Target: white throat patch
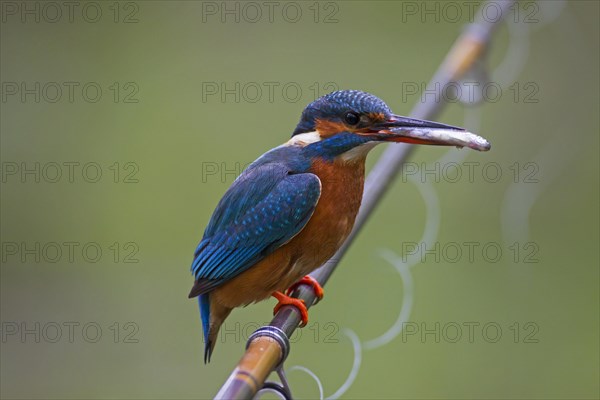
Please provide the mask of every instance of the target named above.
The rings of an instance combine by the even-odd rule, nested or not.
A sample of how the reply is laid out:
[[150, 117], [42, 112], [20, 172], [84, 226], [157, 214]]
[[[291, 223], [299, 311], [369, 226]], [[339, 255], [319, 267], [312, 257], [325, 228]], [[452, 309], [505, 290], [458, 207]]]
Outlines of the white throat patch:
[[310, 132], [294, 135], [285, 145], [298, 145], [303, 147], [309, 144], [321, 141], [321, 135], [316, 131], [312, 131], [314, 132]]

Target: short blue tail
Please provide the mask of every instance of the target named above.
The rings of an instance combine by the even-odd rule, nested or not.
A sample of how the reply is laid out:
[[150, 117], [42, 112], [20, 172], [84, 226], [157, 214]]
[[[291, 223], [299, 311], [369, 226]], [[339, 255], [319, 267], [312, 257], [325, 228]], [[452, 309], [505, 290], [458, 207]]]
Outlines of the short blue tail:
[[210, 362], [210, 359], [212, 351], [212, 344], [209, 337], [209, 333], [210, 325], [209, 327], [210, 317], [210, 302], [209, 293], [205, 293], [197, 297], [198, 298], [201, 320], [202, 324], [205, 346], [204, 363]]

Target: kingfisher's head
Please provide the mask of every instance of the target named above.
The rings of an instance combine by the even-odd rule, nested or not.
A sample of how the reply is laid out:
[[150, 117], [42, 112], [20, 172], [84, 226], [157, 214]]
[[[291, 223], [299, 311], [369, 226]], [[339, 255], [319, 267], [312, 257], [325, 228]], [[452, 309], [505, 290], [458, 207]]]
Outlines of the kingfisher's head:
[[[375, 144], [382, 142], [403, 142], [407, 143], [467, 147], [482, 151], [489, 151], [490, 145], [486, 140], [457, 127], [428, 121], [394, 115], [385, 102], [371, 94], [355, 90], [343, 90], [330, 93], [309, 104], [302, 113], [301, 119], [292, 135], [292, 141], [310, 145], [319, 142], [318, 151], [342, 154], [357, 147], [365, 148], [365, 153]], [[358, 155], [363, 153], [354, 151]]]

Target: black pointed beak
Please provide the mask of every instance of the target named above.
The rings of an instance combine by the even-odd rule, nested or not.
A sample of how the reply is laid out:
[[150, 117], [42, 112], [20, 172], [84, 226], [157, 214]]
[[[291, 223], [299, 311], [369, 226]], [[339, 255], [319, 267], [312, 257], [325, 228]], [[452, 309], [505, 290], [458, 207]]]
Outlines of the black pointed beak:
[[395, 115], [393, 115], [387, 120], [377, 124], [370, 129], [372, 133], [377, 134], [378, 140], [396, 142], [402, 142], [414, 144], [437, 145], [463, 147], [468, 147], [480, 151], [488, 151], [491, 147], [490, 143], [485, 139], [462, 128], [454, 126], [430, 121], [411, 118]]
[[416, 119], [397, 115], [393, 115], [389, 120], [384, 122], [381, 124], [383, 127], [396, 128], [419, 128], [442, 129], [462, 131], [465, 131], [465, 129], [458, 127], [454, 126], [426, 120]]

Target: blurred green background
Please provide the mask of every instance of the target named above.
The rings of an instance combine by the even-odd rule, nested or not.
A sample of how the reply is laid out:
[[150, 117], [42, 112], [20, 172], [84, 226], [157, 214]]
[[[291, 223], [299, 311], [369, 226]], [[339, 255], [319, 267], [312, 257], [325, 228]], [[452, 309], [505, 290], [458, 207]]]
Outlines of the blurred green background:
[[[273, 300], [233, 312], [210, 365], [203, 365], [201, 331], [196, 302], [186, 298], [192, 283], [188, 264], [215, 205], [242, 167], [289, 137], [305, 104], [333, 89], [360, 89], [379, 95], [396, 113], [407, 115], [420, 97], [407, 91], [428, 81], [470, 18], [466, 2], [453, 2], [462, 13], [459, 18], [440, 2], [278, 2], [270, 22], [265, 2], [256, 2], [263, 15], [236, 2], [155, 1], [78, 3], [70, 17], [66, 2], [56, 2], [62, 16], [43, 2], [2, 2], [1, 47], [1, 237], [1, 398], [212, 398], [241, 355], [247, 334], [270, 319]], [[342, 398], [599, 398], [599, 142], [599, 5], [596, 1], [522, 3], [499, 29], [484, 65], [492, 82], [513, 74], [499, 97], [471, 108], [452, 101], [437, 120], [469, 127], [493, 142], [491, 153], [423, 147], [411, 156], [420, 173], [400, 176], [326, 287], [326, 299], [311, 311], [311, 325], [297, 334], [287, 365], [303, 365], [318, 375], [329, 397], [346, 381], [354, 363], [353, 345], [344, 332], [350, 328], [364, 345], [393, 327], [405, 298], [412, 300], [407, 331], [376, 350], [362, 346], [359, 374]], [[440, 229], [426, 245], [439, 250], [421, 255], [411, 269], [412, 291], [380, 253], [384, 248], [401, 258], [407, 255], [406, 242], [420, 242], [429, 217]], [[318, 386], [306, 373], [289, 371], [291, 386], [297, 398], [318, 398]], [[456, 160], [464, 175], [456, 180], [453, 173], [421, 176], [423, 162], [431, 168], [448, 166]], [[489, 243], [503, 251], [499, 257], [484, 257], [480, 248]], [[497, 181], [481, 171], [489, 164], [502, 172]], [[466, 255], [466, 242], [478, 242], [472, 261]], [[468, 180], [466, 162], [479, 163], [473, 178]], [[369, 156], [370, 167], [383, 150], [383, 145]], [[465, 251], [457, 261], [451, 243]], [[221, 83], [234, 92], [221, 96]], [[438, 201], [439, 215], [427, 208]]]

